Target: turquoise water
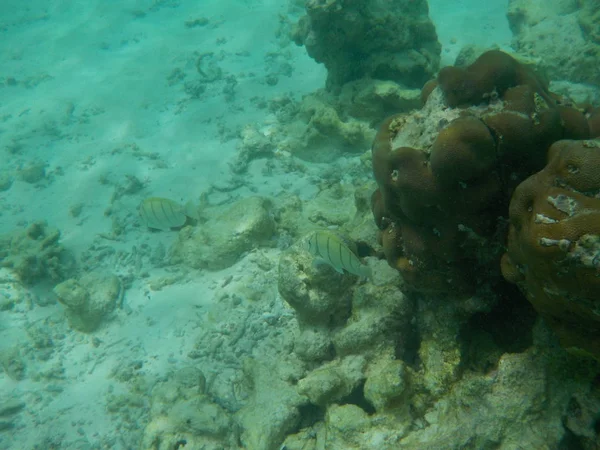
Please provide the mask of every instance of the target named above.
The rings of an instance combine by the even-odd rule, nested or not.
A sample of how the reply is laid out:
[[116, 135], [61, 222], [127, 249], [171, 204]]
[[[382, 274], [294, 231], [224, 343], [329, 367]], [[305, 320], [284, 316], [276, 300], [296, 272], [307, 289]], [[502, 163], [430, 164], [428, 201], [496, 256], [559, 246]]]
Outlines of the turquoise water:
[[[444, 66], [475, 59], [484, 49], [499, 48], [542, 68], [555, 92], [598, 107], [600, 82], [594, 70], [598, 60], [566, 63], [548, 50], [599, 45], [578, 29], [578, 5], [530, 3], [529, 22], [520, 20], [518, 2], [429, 1], [405, 0], [394, 2], [361, 0], [362, 11], [346, 0], [308, 1], [309, 10], [327, 12], [301, 39], [305, 4], [300, 0], [141, 0], [72, 2], [3, 0], [0, 5], [0, 390], [0, 449], [305, 449], [320, 449], [597, 448], [600, 421], [596, 363], [567, 355], [516, 288], [497, 328], [478, 326], [496, 306], [494, 294], [475, 296], [458, 304], [444, 301], [446, 294], [410, 294], [398, 272], [387, 264], [371, 209], [371, 194], [377, 187], [369, 150], [380, 123], [391, 113], [411, 114], [420, 107], [420, 88]], [[309, 255], [297, 245], [309, 232], [324, 229], [342, 234], [340, 255], [353, 251], [374, 275], [368, 279], [334, 271], [333, 248]], [[388, 49], [378, 29], [394, 26], [405, 47]], [[346, 45], [336, 40], [336, 18], [351, 10], [347, 23]], [[401, 61], [395, 69], [372, 61], [378, 57]], [[365, 10], [389, 20], [364, 24]], [[140, 204], [158, 198], [140, 215]]]

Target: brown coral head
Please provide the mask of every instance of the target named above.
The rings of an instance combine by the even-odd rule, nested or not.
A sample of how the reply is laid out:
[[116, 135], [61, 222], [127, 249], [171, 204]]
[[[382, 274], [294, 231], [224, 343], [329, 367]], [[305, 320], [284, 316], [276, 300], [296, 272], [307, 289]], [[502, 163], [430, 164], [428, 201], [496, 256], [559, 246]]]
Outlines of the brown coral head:
[[586, 113], [586, 118], [587, 118], [590, 130], [590, 137], [595, 138], [600, 137], [600, 107], [593, 109]]
[[496, 149], [494, 140], [487, 126], [479, 119], [472, 116], [467, 116], [455, 120], [440, 132], [433, 145], [430, 156], [431, 169], [437, 181], [447, 186], [452, 186], [458, 183], [480, 178], [488, 173], [496, 163]]
[[528, 68], [521, 64], [511, 56], [499, 50], [491, 50], [482, 54], [478, 59], [465, 69], [454, 67], [446, 67], [440, 70], [437, 80], [444, 94], [447, 105], [453, 107], [475, 105], [488, 102], [496, 97], [502, 97], [509, 88], [521, 85], [528, 85], [551, 103], [555, 103], [548, 92], [544, 83]]
[[433, 79], [426, 82], [421, 91], [421, 95], [420, 96], [421, 102], [423, 105], [426, 103], [429, 96], [434, 89], [438, 86], [438, 81], [435, 79]]
[[590, 139], [590, 127], [587, 119], [583, 113], [573, 107], [565, 106], [557, 106], [560, 116], [564, 131], [562, 139]]
[[376, 189], [371, 196], [371, 210], [373, 214], [376, 224], [379, 229], [383, 229], [385, 227], [383, 223], [384, 221], [385, 213], [381, 191], [380, 189]]
[[590, 141], [571, 141], [563, 140], [552, 145], [548, 153], [548, 163], [543, 170], [531, 176], [517, 187], [510, 204], [510, 226], [507, 251], [502, 260], [502, 273], [507, 280], [518, 284], [534, 307], [547, 321], [556, 332], [565, 346], [583, 350], [600, 359], [600, 140]]
[[478, 89], [472, 76], [464, 69], [456, 67], [450, 66], [441, 69], [437, 78], [438, 84], [443, 91], [447, 106], [454, 107], [464, 105], [468, 105], [476, 101], [478, 94]]

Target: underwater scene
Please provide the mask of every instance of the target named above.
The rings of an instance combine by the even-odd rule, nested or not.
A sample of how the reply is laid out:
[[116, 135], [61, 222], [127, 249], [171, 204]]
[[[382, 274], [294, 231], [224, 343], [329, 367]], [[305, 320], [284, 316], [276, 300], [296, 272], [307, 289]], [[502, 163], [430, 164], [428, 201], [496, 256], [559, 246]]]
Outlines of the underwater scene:
[[0, 450], [600, 450], [600, 0], [86, 0], [1, 0], [0, 5]]

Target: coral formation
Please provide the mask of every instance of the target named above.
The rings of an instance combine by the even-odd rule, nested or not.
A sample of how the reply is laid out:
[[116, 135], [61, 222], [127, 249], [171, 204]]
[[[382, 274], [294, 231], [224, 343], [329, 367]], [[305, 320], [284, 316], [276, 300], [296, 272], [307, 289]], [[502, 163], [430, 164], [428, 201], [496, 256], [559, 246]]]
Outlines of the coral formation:
[[232, 167], [236, 172], [244, 172], [252, 159], [267, 155], [293, 155], [308, 161], [331, 162], [341, 154], [363, 152], [373, 140], [375, 125], [393, 112], [406, 111], [419, 106], [419, 87], [438, 69], [441, 49], [433, 24], [429, 18], [427, 2], [423, 0], [382, 1], [378, 0], [329, 0], [325, 2], [309, 1], [305, 4], [305, 12], [292, 31], [292, 37], [298, 45], [304, 45], [309, 55], [318, 62], [324, 63], [328, 74], [326, 87], [296, 100], [289, 96], [277, 97], [269, 102], [261, 101], [273, 116], [262, 126], [246, 128], [242, 133], [242, 141]]
[[[278, 286], [281, 294], [291, 306], [295, 309], [300, 321], [315, 324], [319, 323], [329, 326], [334, 326], [346, 320], [350, 313], [350, 304], [349, 289], [354, 280], [336, 272], [333, 268], [321, 270], [312, 267], [312, 256], [300, 249], [292, 248], [280, 258]], [[315, 283], [323, 289], [316, 289], [306, 282], [311, 275], [321, 282]], [[323, 280], [336, 279], [336, 283], [324, 283]]]
[[35, 302], [39, 303], [39, 299], [28, 290], [19, 279], [19, 277], [9, 268], [2, 267], [0, 270], [0, 311], [17, 310], [27, 311]]
[[[299, 326], [291, 355], [302, 360], [304, 371], [295, 385], [303, 401], [298, 406], [303, 415], [301, 425], [288, 430], [282, 446], [291, 450], [327, 448], [385, 449], [410, 448], [516, 448], [558, 448], [569, 440], [595, 442], [594, 417], [598, 394], [586, 403], [580, 398], [589, 392], [589, 384], [599, 369], [597, 365], [577, 359], [563, 352], [542, 320], [517, 326], [528, 314], [527, 303], [511, 312], [502, 312], [506, 305], [492, 308], [493, 299], [474, 298], [445, 303], [438, 297], [402, 295], [398, 274], [392, 271], [377, 283], [348, 284], [344, 296], [349, 297], [343, 315], [324, 321], [320, 315], [307, 315], [294, 293], [302, 290], [313, 305], [322, 299], [325, 311], [329, 300], [322, 294], [332, 285], [330, 273], [326, 277], [308, 267], [302, 254], [291, 248], [280, 260], [279, 290], [295, 311]], [[371, 261], [377, 274], [385, 271], [384, 261]], [[581, 408], [579, 414], [574, 411], [565, 412], [570, 404]], [[568, 419], [569, 427], [560, 425]], [[498, 316], [510, 314], [499, 321]]]
[[298, 386], [298, 393], [307, 397], [312, 404], [323, 407], [333, 403], [336, 403], [349, 396], [360, 384], [364, 379], [364, 371], [366, 363], [365, 358], [359, 355], [349, 355], [349, 356], [326, 363], [311, 372], [304, 378], [299, 381]]
[[[373, 92], [365, 88], [365, 92], [355, 92], [349, 89], [337, 97], [322, 90], [305, 96], [299, 101], [287, 96], [276, 97], [269, 102], [268, 109], [274, 115], [263, 126], [249, 125], [242, 130], [235, 158], [230, 165], [235, 173], [244, 173], [251, 161], [263, 157], [292, 155], [306, 161], [321, 162], [331, 162], [344, 153], [363, 152], [369, 145], [374, 135], [374, 131], [369, 122], [374, 119], [378, 121], [393, 111], [398, 111], [392, 107], [397, 106], [402, 110], [416, 104], [415, 95], [416, 90], [395, 88]], [[365, 108], [356, 107], [355, 100], [362, 102]]]
[[536, 309], [557, 333], [565, 347], [589, 353], [600, 359], [600, 140], [560, 141], [552, 145], [548, 153], [548, 162], [544, 169], [531, 176], [517, 187], [510, 204], [510, 225], [508, 239], [508, 249], [502, 260], [502, 270], [506, 279], [520, 286]]
[[363, 78], [370, 78], [403, 82], [410, 80], [412, 87], [418, 87], [430, 78], [439, 63], [440, 45], [437, 40], [435, 29], [428, 15], [428, 6], [426, 1], [362, 0], [358, 1], [338, 0], [329, 0], [325, 1], [311, 0], [306, 3], [306, 15], [301, 18], [294, 31], [294, 39], [298, 45], [304, 45], [312, 58], [324, 64], [328, 71], [328, 88], [335, 89], [350, 81]]
[[243, 369], [246, 380], [252, 387], [249, 391], [249, 397], [244, 407], [237, 412], [235, 417], [243, 430], [240, 437], [243, 448], [263, 450], [278, 449], [286, 435], [297, 429], [302, 419], [300, 408], [307, 404], [307, 400], [297, 392], [294, 385], [300, 375], [302, 368], [298, 363], [282, 356], [278, 361], [259, 361], [252, 358], [245, 360]]
[[580, 9], [578, 19], [583, 32], [588, 40], [600, 46], [600, 10], [596, 1], [594, 0], [579, 0]]
[[[572, 437], [562, 425], [566, 408], [573, 396], [577, 396], [586, 391], [595, 368], [590, 371], [584, 362], [568, 358], [555, 349], [543, 326], [537, 326], [534, 332], [536, 346], [522, 353], [504, 353], [497, 363], [497, 369], [485, 374], [467, 373], [460, 382], [456, 383], [451, 392], [435, 403], [425, 416], [427, 426], [410, 434], [400, 442], [407, 448], [448, 449], [476, 448], [574, 448], [562, 445]], [[590, 432], [590, 427], [580, 434], [584, 436]], [[569, 371], [570, 377], [564, 377], [565, 371]]]
[[420, 111], [392, 116], [380, 128], [372, 148], [373, 169], [379, 188], [372, 196], [372, 207], [386, 257], [391, 266], [401, 271], [408, 290], [468, 297], [478, 289], [487, 289], [501, 280], [498, 262], [502, 253], [509, 200], [516, 186], [527, 177], [543, 167], [547, 148], [558, 139], [584, 139], [590, 137], [588, 118], [579, 110], [550, 93], [544, 81], [527, 68], [503, 52], [492, 50], [483, 54], [467, 68], [449, 67], [440, 70], [437, 79], [427, 84], [423, 90], [424, 107]]
[[10, 189], [13, 183], [13, 177], [10, 172], [4, 171], [0, 173], [0, 192], [6, 191]]
[[45, 222], [34, 222], [24, 230], [18, 230], [0, 236], [0, 266], [12, 269], [19, 277], [22, 282], [29, 285], [34, 284], [46, 278], [56, 282], [63, 280], [74, 268], [73, 259], [60, 243], [60, 233], [57, 229], [49, 227]]

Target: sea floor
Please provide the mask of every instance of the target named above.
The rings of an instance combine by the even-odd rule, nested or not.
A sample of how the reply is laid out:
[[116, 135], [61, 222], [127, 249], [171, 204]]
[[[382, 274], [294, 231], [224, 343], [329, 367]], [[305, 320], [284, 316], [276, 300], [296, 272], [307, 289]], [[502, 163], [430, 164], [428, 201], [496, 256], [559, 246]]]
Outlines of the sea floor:
[[[182, 202], [198, 199], [203, 192], [218, 192], [212, 199], [225, 202], [251, 195], [274, 196], [291, 192], [310, 204], [325, 165], [304, 163], [306, 170], [292, 175], [282, 172], [264, 176], [264, 162], [255, 161], [241, 184], [230, 168], [242, 126], [264, 123], [269, 113], [260, 104], [283, 94], [296, 98], [324, 86], [326, 71], [285, 38], [286, 24], [280, 17], [297, 17], [300, 10], [280, 1], [202, 1], [148, 0], [65, 2], [3, 0], [0, 10], [0, 122], [1, 172], [19, 174], [10, 188], [0, 193], [0, 233], [7, 233], [41, 220], [61, 231], [61, 243], [78, 258], [87, 257], [91, 266], [112, 271], [128, 282], [119, 310], [92, 335], [72, 331], [64, 319], [64, 309], [45, 285], [21, 292], [22, 302], [0, 315], [1, 349], [19, 348], [26, 367], [22, 381], [0, 373], [0, 406], [15, 404], [19, 412], [0, 422], [0, 449], [100, 448], [129, 449], [137, 446], [150, 405], [131, 401], [129, 381], [134, 377], [152, 383], [194, 362], [193, 353], [241, 327], [254, 332], [241, 333], [241, 354], [278, 334], [294, 317], [277, 292], [275, 272], [280, 250], [276, 247], [248, 254], [232, 267], [217, 271], [177, 269], [152, 263], [144, 249], [169, 248], [177, 238], [177, 232], [151, 232], [138, 224], [136, 207], [144, 197], [161, 196]], [[451, 64], [459, 49], [466, 44], [509, 46], [510, 35], [504, 14], [507, 2], [446, 1], [430, 1], [431, 13], [443, 45], [443, 63]], [[202, 355], [205, 375], [217, 393], [224, 390], [238, 377], [234, 350], [231, 359]], [[263, 298], [251, 301], [238, 292], [252, 280]], [[241, 297], [235, 313], [220, 306], [224, 298]], [[196, 84], [198, 66], [214, 83]], [[349, 156], [338, 164], [357, 164], [358, 156]], [[257, 269], [257, 259], [268, 260], [267, 269]], [[236, 407], [235, 401], [222, 394], [226, 406]]]

